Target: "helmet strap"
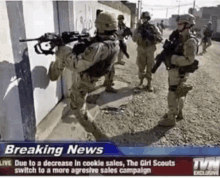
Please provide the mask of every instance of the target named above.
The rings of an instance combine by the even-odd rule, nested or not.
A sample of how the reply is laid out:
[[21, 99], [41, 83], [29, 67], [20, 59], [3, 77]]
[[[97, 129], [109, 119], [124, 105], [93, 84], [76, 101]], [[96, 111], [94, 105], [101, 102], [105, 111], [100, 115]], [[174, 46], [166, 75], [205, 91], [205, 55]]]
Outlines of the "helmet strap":
[[190, 29], [193, 25], [192, 25], [189, 27], [187, 27], [187, 23], [184, 23], [184, 27], [183, 28], [180, 32], [182, 32], [186, 29]]

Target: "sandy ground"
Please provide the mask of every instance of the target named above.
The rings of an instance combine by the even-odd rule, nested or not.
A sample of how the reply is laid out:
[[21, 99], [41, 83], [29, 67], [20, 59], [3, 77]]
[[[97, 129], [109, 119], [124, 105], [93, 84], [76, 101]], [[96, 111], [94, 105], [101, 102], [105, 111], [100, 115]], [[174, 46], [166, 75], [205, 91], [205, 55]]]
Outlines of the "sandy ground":
[[[197, 58], [200, 62], [200, 68], [195, 73], [190, 75], [189, 81], [194, 87], [187, 96], [184, 109], [184, 119], [177, 122], [177, 126], [167, 128], [159, 127], [157, 123], [167, 111], [168, 76], [163, 63], [154, 75], [153, 85], [154, 87], [154, 92], [148, 92], [144, 89], [138, 90], [133, 89], [138, 85], [139, 81], [137, 76], [136, 55], [136, 46], [130, 39], [128, 42], [128, 51], [130, 55], [130, 59], [124, 58], [125, 66], [116, 65], [116, 72], [115, 81], [119, 81], [127, 83], [129, 88], [133, 91], [133, 99], [127, 105], [112, 111], [101, 110], [100, 114], [93, 123], [87, 124], [79, 123], [74, 115], [68, 115], [55, 129], [47, 139], [76, 140], [96, 140], [105, 139], [105, 135], [109, 139], [117, 144], [124, 145], [135, 146], [139, 145], [160, 147], [161, 146], [215, 146], [220, 145], [220, 95], [220, 62], [219, 58], [220, 54], [220, 43], [215, 41], [209, 49], [207, 53], [203, 55], [198, 55]], [[155, 55], [162, 51], [162, 45], [158, 43]], [[171, 32], [165, 29], [163, 37], [166, 39]], [[147, 85], [146, 80], [143, 85]], [[93, 128], [91, 132], [91, 127]]]

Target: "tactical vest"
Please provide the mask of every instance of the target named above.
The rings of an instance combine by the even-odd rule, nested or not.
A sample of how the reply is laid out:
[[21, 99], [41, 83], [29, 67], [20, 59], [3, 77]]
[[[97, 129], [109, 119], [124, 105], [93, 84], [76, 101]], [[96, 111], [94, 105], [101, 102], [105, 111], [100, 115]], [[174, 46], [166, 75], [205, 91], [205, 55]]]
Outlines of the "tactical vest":
[[92, 77], [96, 77], [98, 78], [103, 76], [109, 72], [111, 71], [112, 65], [114, 61], [114, 58], [117, 52], [117, 45], [115, 40], [106, 40], [101, 42], [108, 47], [108, 55], [105, 60], [100, 60], [100, 61], [94, 64], [94, 65], [82, 72], [80, 73], [82, 74], [86, 73], [90, 76]]
[[[142, 24], [138, 29], [138, 33], [141, 33], [143, 40], [144, 41], [140, 44], [137, 44], [144, 47], [148, 46], [147, 45], [145, 39], [147, 39], [151, 41], [151, 45], [152, 45], [156, 44], [157, 40], [157, 37], [156, 36], [158, 35], [158, 38], [161, 38], [157, 33], [157, 32], [154, 25], [150, 23], [146, 24]], [[146, 35], [146, 32], [150, 34], [148, 35]]]
[[126, 27], [126, 26], [123, 22], [122, 24], [118, 23], [118, 27], [121, 31], [121, 29], [125, 29]]
[[[184, 55], [184, 43], [179, 43], [175, 49], [175, 51], [174, 49], [175, 54], [180, 55]], [[199, 44], [198, 46], [199, 41], [198, 40], [194, 35], [190, 35], [188, 39], [186, 41], [191, 38], [195, 39], [197, 43], [197, 50], [196, 54], [198, 54], [199, 48]]]
[[210, 28], [206, 28], [204, 32], [204, 36], [207, 37], [211, 37], [213, 32]]

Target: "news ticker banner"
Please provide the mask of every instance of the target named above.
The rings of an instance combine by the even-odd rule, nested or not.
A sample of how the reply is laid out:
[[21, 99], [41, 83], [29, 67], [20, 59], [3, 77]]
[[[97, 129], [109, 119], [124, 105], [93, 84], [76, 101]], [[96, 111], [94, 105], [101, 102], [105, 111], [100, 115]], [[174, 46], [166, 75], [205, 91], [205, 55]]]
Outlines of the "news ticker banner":
[[19, 142], [14, 143], [0, 143], [0, 175], [79, 175], [140, 175], [219, 175], [220, 155], [219, 157], [220, 148], [214, 148], [214, 154], [209, 154], [213, 148], [205, 149], [207, 148], [197, 148], [197, 153], [195, 148], [191, 148], [193, 152], [191, 154], [188, 147], [188, 156], [186, 150], [182, 153], [182, 149], [174, 148], [179, 151], [171, 151], [173, 148], [167, 152], [162, 148], [130, 147], [118, 147], [111, 143], [45, 143], [27, 142], [23, 143]]

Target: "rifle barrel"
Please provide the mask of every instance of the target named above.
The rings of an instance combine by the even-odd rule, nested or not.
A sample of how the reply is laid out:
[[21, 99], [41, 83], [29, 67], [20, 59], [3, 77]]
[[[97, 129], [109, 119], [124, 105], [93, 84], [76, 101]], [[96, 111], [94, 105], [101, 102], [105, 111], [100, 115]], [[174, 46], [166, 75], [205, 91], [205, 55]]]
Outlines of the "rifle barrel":
[[35, 39], [20, 39], [19, 42], [23, 42], [32, 41], [40, 40], [37, 38]]

